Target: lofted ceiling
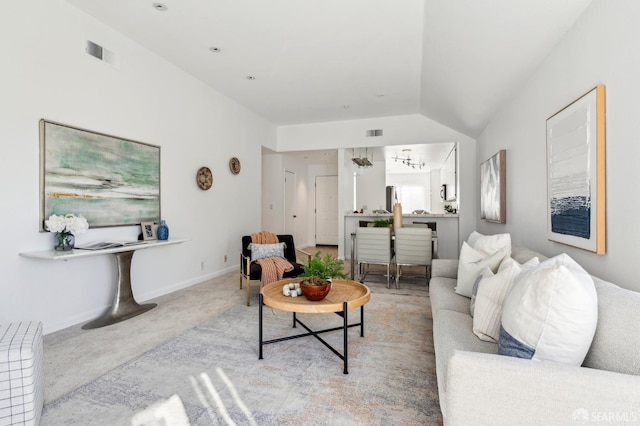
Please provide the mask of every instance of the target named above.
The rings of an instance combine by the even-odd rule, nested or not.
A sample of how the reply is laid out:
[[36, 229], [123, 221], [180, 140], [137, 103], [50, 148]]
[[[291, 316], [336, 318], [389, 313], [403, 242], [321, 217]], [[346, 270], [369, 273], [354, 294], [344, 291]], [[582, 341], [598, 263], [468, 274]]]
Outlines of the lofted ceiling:
[[149, 0], [66, 0], [71, 4], [101, 21], [278, 126], [283, 125], [390, 116], [420, 113], [473, 138], [483, 130], [491, 116], [527, 79], [592, 0], [189, 0], [160, 0], [166, 11]]

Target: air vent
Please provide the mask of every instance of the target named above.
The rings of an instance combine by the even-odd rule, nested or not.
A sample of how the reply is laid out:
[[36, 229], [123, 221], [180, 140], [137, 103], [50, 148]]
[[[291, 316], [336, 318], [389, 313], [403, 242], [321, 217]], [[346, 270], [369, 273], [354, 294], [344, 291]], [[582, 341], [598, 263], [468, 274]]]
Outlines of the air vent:
[[366, 137], [374, 137], [383, 136], [383, 130], [381, 129], [374, 129], [370, 130], [367, 130], [366, 133]]
[[117, 54], [98, 44], [87, 39], [85, 48], [85, 52], [91, 56], [103, 62], [105, 62], [119, 69], [119, 58]]
[[88, 54], [100, 60], [103, 60], [103, 47], [91, 41], [87, 40], [86, 51]]

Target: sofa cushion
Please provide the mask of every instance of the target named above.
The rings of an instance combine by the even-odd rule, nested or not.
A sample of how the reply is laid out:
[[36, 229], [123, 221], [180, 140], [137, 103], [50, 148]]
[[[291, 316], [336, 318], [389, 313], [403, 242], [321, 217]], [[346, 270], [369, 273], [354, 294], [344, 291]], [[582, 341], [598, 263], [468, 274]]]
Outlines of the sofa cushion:
[[578, 366], [582, 364], [591, 344], [596, 329], [598, 304], [596, 291], [591, 276], [578, 264], [565, 253], [543, 262], [519, 276], [508, 295], [504, 305], [499, 341], [499, 354], [544, 361], [554, 361]]
[[498, 349], [497, 344], [479, 340], [472, 332], [472, 319], [468, 313], [457, 312], [448, 310], [441, 310], [433, 313], [433, 325], [434, 347], [436, 355], [436, 374], [441, 407], [445, 400], [447, 366], [449, 359], [455, 350], [461, 350], [496, 354]]
[[457, 280], [449, 278], [435, 277], [430, 280], [429, 287], [429, 293], [431, 304], [431, 308], [433, 312], [441, 310], [450, 310], [468, 314], [469, 306], [469, 299], [459, 295], [454, 292], [454, 288]]
[[468, 298], [472, 297], [472, 289], [475, 281], [485, 267], [487, 267], [495, 272], [503, 259], [510, 254], [510, 247], [504, 247], [489, 255], [483, 252], [477, 251], [470, 246], [465, 242], [463, 242], [458, 265], [457, 284], [455, 290], [457, 293]]
[[482, 276], [479, 283], [476, 295], [473, 324], [473, 332], [482, 340], [498, 342], [499, 336], [503, 305], [508, 293], [516, 279], [522, 271], [530, 269], [539, 264], [537, 257], [534, 257], [523, 265], [521, 265], [510, 256], [501, 263], [496, 274], [492, 274], [488, 269], [480, 275]]
[[583, 364], [586, 367], [627, 374], [640, 375], [640, 307], [640, 293], [625, 289], [593, 276], [598, 297], [598, 323], [593, 341]]

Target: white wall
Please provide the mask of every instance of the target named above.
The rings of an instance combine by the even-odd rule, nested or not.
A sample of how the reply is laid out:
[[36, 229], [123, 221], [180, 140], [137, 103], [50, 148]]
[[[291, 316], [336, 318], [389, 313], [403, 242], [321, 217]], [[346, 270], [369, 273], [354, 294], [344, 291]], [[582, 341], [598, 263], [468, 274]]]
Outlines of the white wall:
[[250, 232], [256, 232], [262, 230], [268, 230], [276, 234], [284, 232], [284, 159], [283, 155], [263, 148], [262, 153], [262, 168], [261, 203], [261, 224], [254, 224], [254, 229]]
[[[260, 220], [261, 145], [275, 147], [276, 131], [274, 126], [148, 51], [61, 0], [6, 1], [0, 19], [0, 49], [3, 53], [0, 112], [0, 143], [3, 153], [0, 157], [0, 232], [6, 244], [0, 245], [2, 276], [0, 280], [0, 323], [30, 319], [43, 321], [46, 333], [97, 317], [110, 304], [116, 276], [115, 263], [111, 256], [101, 256], [64, 262], [30, 259], [18, 256], [19, 252], [52, 248], [52, 234], [39, 232], [39, 160], [38, 121], [42, 118], [161, 146], [162, 216], [169, 224], [171, 236], [189, 238], [184, 244], [138, 252], [134, 257], [132, 275], [135, 297], [141, 301], [193, 284], [237, 267], [241, 235], [252, 230]], [[118, 238], [136, 239], [139, 230], [135, 227], [93, 229], [80, 237], [79, 241]], [[118, 54], [120, 64], [118, 68], [99, 61], [83, 52], [87, 38]], [[196, 170], [205, 165], [212, 169], [215, 183], [209, 191], [200, 191], [195, 182]], [[229, 172], [228, 162], [233, 155], [242, 161], [242, 172], [236, 177]], [[225, 253], [230, 261], [223, 262]]]
[[[640, 2], [617, 0], [594, 0], [581, 18], [556, 47], [524, 87], [492, 120], [479, 139], [477, 163], [484, 161], [500, 149], [507, 149], [507, 225], [500, 225], [479, 221], [479, 230], [485, 233], [510, 232], [514, 243], [528, 246], [550, 256], [565, 251], [593, 274], [631, 289], [640, 290], [640, 267], [638, 262], [640, 231], [638, 216], [640, 209], [640, 193], [638, 189], [638, 165], [640, 161], [640, 122], [638, 115], [640, 60], [637, 41], [640, 37]], [[598, 84], [606, 84], [606, 212], [607, 254], [601, 256], [546, 240], [546, 119]]]

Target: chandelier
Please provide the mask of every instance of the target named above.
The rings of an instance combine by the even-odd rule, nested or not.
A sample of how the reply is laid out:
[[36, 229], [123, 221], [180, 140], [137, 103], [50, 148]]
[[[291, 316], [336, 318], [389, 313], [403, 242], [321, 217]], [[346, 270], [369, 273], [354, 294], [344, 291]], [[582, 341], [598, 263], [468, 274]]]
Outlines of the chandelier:
[[365, 154], [364, 158], [360, 153], [360, 156], [356, 157], [353, 149], [352, 150], [352, 162], [358, 166], [359, 168], [362, 167], [369, 167], [373, 166], [373, 155], [371, 156], [371, 160], [369, 159], [368, 154], [368, 150], [369, 149], [365, 148]]
[[396, 156], [392, 157], [395, 161], [396, 162], [400, 161], [407, 166], [414, 169], [416, 168], [421, 169], [425, 166], [425, 162], [414, 162], [411, 160], [409, 152], [412, 150], [408, 149], [403, 149], [403, 152], [406, 152], [406, 158], [400, 157], [396, 155]]

